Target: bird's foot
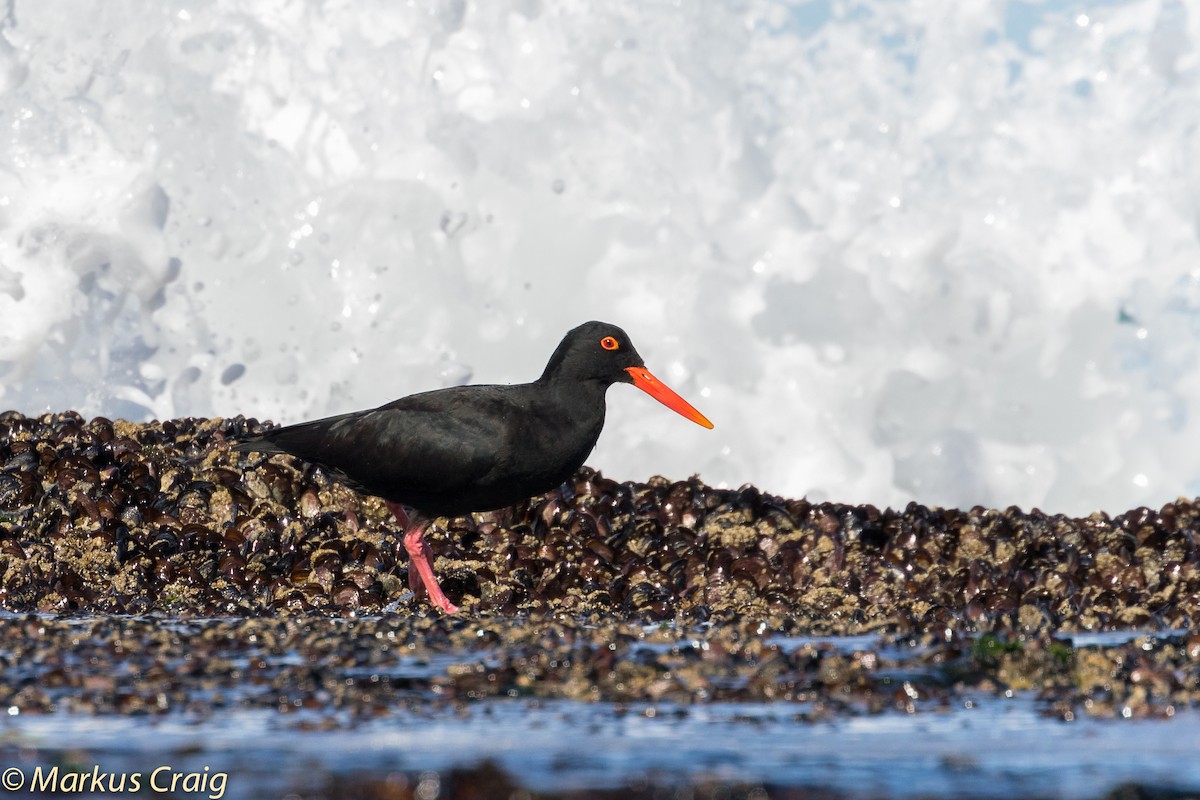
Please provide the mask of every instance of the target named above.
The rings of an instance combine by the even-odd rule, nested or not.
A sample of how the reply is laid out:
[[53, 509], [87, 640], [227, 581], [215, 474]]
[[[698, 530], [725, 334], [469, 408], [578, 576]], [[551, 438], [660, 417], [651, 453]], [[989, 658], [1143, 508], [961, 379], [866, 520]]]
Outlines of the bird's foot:
[[431, 605], [433, 605], [446, 614], [456, 614], [460, 608], [452, 603], [443, 595], [439, 592], [438, 594], [440, 599], [436, 599], [431, 596], [430, 599]]

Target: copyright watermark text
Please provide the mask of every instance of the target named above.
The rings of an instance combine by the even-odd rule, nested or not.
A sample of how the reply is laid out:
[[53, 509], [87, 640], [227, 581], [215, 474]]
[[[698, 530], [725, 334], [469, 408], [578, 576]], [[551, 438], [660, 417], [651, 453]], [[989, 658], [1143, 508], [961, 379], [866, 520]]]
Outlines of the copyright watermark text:
[[211, 800], [221, 800], [226, 790], [228, 773], [214, 772], [207, 765], [200, 771], [179, 771], [169, 765], [159, 766], [149, 772], [105, 772], [96, 764], [89, 773], [56, 767], [38, 766], [25, 769], [10, 767], [0, 772], [0, 789], [9, 792], [39, 792], [45, 794], [135, 794], [147, 791], [152, 794], [195, 794]]

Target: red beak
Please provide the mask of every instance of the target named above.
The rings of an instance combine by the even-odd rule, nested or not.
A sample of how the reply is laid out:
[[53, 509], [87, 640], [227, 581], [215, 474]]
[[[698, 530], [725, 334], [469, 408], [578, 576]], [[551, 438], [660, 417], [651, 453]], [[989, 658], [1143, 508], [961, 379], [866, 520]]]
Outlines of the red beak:
[[715, 426], [702, 414], [676, 393], [660, 381], [643, 367], [630, 367], [625, 370], [632, 378], [634, 385], [679, 414], [704, 427], [710, 429]]

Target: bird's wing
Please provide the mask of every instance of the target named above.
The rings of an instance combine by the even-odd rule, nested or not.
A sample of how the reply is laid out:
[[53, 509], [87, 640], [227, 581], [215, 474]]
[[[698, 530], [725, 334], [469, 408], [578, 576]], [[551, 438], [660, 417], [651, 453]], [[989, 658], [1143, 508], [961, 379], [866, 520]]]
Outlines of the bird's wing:
[[238, 449], [289, 453], [311, 462], [322, 464], [348, 483], [375, 494], [389, 495], [389, 490], [446, 491], [478, 481], [496, 465], [507, 419], [516, 406], [503, 387], [471, 387], [470, 393], [450, 389], [424, 393], [402, 398], [370, 411], [351, 413], [267, 431], [261, 441], [238, 444]]

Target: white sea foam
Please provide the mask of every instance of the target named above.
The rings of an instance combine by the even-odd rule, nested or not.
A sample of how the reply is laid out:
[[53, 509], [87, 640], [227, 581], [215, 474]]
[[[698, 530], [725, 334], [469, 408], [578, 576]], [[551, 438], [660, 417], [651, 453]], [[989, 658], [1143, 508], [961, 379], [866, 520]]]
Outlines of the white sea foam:
[[563, 331], [591, 317], [623, 324], [655, 371], [717, 422], [709, 433], [620, 386], [610, 392], [609, 425], [591, 462], [620, 479], [698, 473], [709, 482], [873, 504], [1036, 505], [1055, 511], [1117, 510], [1200, 493], [1200, 103], [1200, 11], [1172, 0], [1090, 3], [784, 3], [382, 2], [10, 3], [0, 40], [0, 406], [137, 418], [240, 413], [289, 421], [369, 406], [412, 391], [463, 382], [508, 382], [534, 378]]

